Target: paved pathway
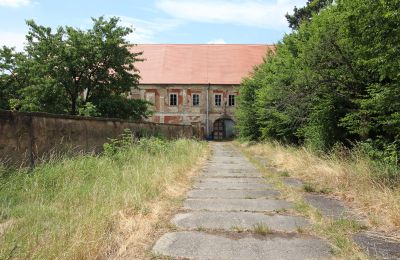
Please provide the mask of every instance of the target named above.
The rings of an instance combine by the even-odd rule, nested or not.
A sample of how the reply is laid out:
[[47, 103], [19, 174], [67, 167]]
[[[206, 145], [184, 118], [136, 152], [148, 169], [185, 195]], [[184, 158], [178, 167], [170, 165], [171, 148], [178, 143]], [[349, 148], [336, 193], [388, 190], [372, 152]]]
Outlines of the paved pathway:
[[199, 178], [190, 192], [184, 204], [184, 209], [170, 221], [176, 226], [178, 231], [164, 234], [156, 243], [153, 249], [154, 254], [173, 258], [198, 259], [326, 259], [331, 257], [329, 244], [325, 240], [296, 232], [310, 225], [306, 219], [288, 213], [293, 206], [291, 202], [279, 199], [279, 192], [265, 181], [255, 167], [230, 143], [213, 143], [213, 156], [206, 166], [203, 173]]

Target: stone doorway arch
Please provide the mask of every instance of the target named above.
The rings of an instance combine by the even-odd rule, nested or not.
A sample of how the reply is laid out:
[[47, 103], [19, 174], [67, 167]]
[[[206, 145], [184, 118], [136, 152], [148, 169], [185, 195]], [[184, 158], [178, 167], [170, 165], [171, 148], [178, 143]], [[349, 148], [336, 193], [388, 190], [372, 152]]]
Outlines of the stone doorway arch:
[[228, 118], [220, 118], [215, 121], [213, 125], [213, 136], [214, 140], [223, 140], [230, 139], [234, 138], [235, 134], [235, 123], [232, 119]]

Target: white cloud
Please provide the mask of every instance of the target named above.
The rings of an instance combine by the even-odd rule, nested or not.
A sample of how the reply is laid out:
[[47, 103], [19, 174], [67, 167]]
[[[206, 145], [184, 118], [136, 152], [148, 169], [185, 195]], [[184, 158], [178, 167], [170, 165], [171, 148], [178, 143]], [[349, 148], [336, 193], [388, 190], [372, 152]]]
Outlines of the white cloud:
[[0, 47], [2, 47], [4, 45], [10, 47], [15, 47], [17, 51], [23, 51], [24, 44], [25, 40], [25, 33], [7, 32], [0, 31]]
[[208, 42], [206, 43], [209, 44], [227, 44], [225, 40], [220, 38], [221, 39], [215, 39]]
[[0, 0], [0, 6], [13, 7], [15, 8], [28, 5], [31, 3], [31, 0]]
[[286, 27], [287, 23], [285, 18], [285, 14], [292, 11], [295, 5], [298, 6], [303, 6], [307, 0], [277, 0], [273, 1], [249, 0], [187, 0], [157, 0], [156, 7], [176, 18], [189, 21], [215, 23], [223, 23], [253, 26], [273, 29], [279, 27]]
[[174, 19], [156, 19], [152, 21], [148, 21], [124, 16], [118, 16], [121, 20], [120, 24], [124, 26], [131, 27], [134, 29], [134, 32], [126, 37], [127, 40], [133, 43], [154, 43], [156, 38], [157, 34], [161, 34], [163, 32], [171, 30], [179, 26], [180, 22]]

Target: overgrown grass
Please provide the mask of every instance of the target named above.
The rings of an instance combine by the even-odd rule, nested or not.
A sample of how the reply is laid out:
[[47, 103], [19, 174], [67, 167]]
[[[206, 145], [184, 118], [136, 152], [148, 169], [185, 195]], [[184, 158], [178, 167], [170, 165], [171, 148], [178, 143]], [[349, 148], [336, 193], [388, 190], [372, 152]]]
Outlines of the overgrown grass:
[[[281, 192], [281, 199], [285, 199], [294, 203], [294, 211], [285, 209], [283, 210], [276, 210], [275, 212], [279, 214], [284, 214], [288, 213], [293, 214], [299, 214], [305, 217], [311, 221], [312, 227], [304, 229], [300, 227], [296, 229], [298, 233], [308, 234], [326, 238], [331, 242], [331, 248], [334, 255], [334, 259], [369, 259], [366, 255], [361, 252], [351, 239], [351, 235], [363, 228], [353, 220], [342, 219], [335, 221], [324, 217], [319, 210], [313, 207], [304, 200], [303, 196], [307, 188], [299, 189], [285, 185], [283, 181], [282, 175], [271, 171], [255, 159], [254, 155], [260, 156], [259, 150], [253, 150], [254, 146], [240, 145], [241, 151], [263, 172], [263, 176]], [[318, 192], [315, 187], [313, 191]], [[289, 175], [297, 177], [296, 175], [291, 174]]]
[[304, 189], [307, 191], [316, 191], [330, 194], [348, 202], [356, 209], [367, 217], [370, 226], [380, 230], [391, 232], [400, 236], [400, 183], [397, 183], [395, 178], [387, 178], [381, 176], [388, 176], [388, 172], [393, 173], [393, 169], [388, 169], [383, 166], [380, 169], [377, 164], [362, 154], [357, 152], [342, 155], [334, 154], [321, 157], [306, 148], [301, 148], [284, 146], [276, 143], [263, 143], [259, 144], [246, 145], [245, 150], [254, 155], [267, 157], [279, 170], [290, 172], [290, 176], [301, 179], [306, 182]]
[[66, 259], [89, 258], [103, 258], [114, 254], [118, 249], [118, 222], [122, 216], [139, 214], [145, 215], [154, 210], [149, 202], [164, 200], [168, 190], [176, 189], [182, 179], [187, 179], [187, 174], [204, 152], [207, 144], [191, 140], [164, 141], [157, 139], [143, 139], [137, 144], [124, 147], [102, 155], [81, 155], [70, 158], [61, 158], [38, 166], [30, 172], [19, 170], [9, 174], [4, 174], [0, 178], [0, 226], [8, 226], [0, 237], [0, 259], [17, 258], [31, 258], [44, 259], [59, 258]]

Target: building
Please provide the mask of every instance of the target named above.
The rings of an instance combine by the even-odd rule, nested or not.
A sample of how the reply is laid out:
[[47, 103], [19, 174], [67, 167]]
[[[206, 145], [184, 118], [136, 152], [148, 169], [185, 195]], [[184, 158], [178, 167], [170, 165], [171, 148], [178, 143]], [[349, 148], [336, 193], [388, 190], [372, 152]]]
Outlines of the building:
[[148, 120], [152, 122], [171, 124], [189, 124], [199, 127], [206, 137], [217, 139], [230, 138], [234, 136], [234, 126], [235, 122], [234, 111], [237, 104], [238, 88], [243, 77], [248, 76], [253, 67], [261, 63], [269, 50], [273, 50], [275, 46], [267, 45], [245, 45], [239, 44], [235, 45], [227, 44], [216, 45], [196, 44], [145, 44], [130, 47], [134, 52], [143, 51], [144, 62], [138, 62], [136, 66], [140, 72], [141, 79], [139, 89], [132, 91], [132, 97], [148, 100], [153, 104], [154, 115]]

